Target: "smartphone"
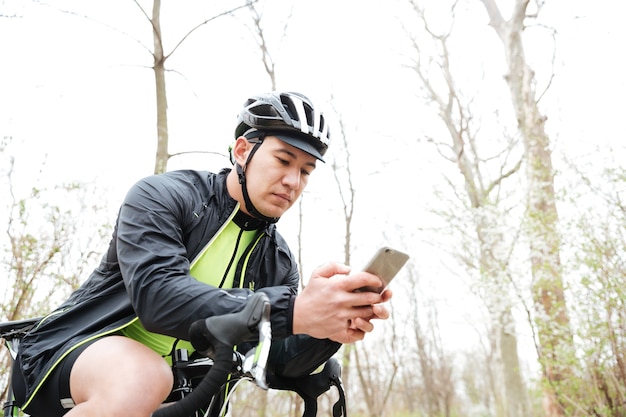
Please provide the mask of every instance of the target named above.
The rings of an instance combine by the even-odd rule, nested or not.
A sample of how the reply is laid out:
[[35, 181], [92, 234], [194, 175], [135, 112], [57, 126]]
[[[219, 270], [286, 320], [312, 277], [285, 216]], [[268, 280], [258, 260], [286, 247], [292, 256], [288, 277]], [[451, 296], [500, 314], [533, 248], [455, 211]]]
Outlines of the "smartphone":
[[379, 287], [363, 287], [356, 290], [358, 292], [368, 291], [381, 293], [405, 264], [409, 260], [409, 255], [398, 250], [388, 247], [381, 247], [375, 254], [365, 267], [364, 271], [372, 273], [380, 277], [383, 282], [383, 285]]

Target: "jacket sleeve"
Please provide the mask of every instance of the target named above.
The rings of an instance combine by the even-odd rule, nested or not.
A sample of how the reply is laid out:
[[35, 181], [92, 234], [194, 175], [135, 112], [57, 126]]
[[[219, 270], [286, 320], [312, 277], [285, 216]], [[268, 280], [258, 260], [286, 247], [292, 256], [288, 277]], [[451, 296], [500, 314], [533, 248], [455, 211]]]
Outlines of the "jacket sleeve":
[[[131, 188], [120, 210], [118, 218], [116, 236], [117, 256], [121, 273], [133, 307], [144, 327], [149, 331], [183, 339], [188, 339], [188, 329], [193, 322], [207, 317], [241, 310], [252, 292], [248, 289], [234, 289], [224, 290], [199, 282], [189, 274], [189, 262], [185, 239], [193, 221], [200, 216], [211, 216], [210, 223], [220, 225], [228, 214], [204, 210], [203, 197], [196, 195], [198, 190], [169, 176], [158, 175], [144, 179]], [[292, 329], [286, 329], [285, 317], [293, 296], [293, 289], [287, 286], [278, 286], [266, 291], [272, 305], [272, 325], [282, 326], [278, 334], [290, 333]]]
[[268, 359], [270, 374], [285, 378], [297, 378], [305, 376], [311, 373], [336, 353], [342, 344], [326, 339], [317, 339], [307, 335], [300, 334], [273, 341]]

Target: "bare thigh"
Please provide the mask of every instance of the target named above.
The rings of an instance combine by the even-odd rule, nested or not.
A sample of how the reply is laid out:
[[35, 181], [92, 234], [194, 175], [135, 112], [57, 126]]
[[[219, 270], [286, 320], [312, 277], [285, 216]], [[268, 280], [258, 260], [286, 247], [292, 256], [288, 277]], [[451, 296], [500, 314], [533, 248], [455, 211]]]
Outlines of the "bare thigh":
[[147, 347], [131, 339], [121, 336], [111, 336], [100, 339], [88, 347], [77, 359], [70, 373], [70, 391], [76, 406], [66, 415], [71, 417], [84, 416], [107, 416], [148, 417], [161, 404], [171, 391], [173, 380], [171, 369], [164, 359]]

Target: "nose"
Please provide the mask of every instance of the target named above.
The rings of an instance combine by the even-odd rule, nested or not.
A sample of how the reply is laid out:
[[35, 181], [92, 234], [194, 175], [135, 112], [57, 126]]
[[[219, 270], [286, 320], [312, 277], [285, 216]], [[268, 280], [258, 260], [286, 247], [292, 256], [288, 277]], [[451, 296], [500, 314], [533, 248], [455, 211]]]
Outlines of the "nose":
[[299, 168], [297, 169], [291, 169], [287, 171], [283, 177], [283, 184], [287, 186], [291, 189], [299, 189], [301, 182], [301, 173]]

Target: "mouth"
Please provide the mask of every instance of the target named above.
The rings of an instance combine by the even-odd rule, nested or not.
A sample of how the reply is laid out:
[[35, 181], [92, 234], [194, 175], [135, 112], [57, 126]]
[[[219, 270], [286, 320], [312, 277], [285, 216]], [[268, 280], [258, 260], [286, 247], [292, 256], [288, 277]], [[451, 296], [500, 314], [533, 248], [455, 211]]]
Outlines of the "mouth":
[[284, 200], [289, 203], [291, 202], [291, 196], [290, 194], [278, 193], [273, 193], [275, 194], [273, 195], [282, 200]]

